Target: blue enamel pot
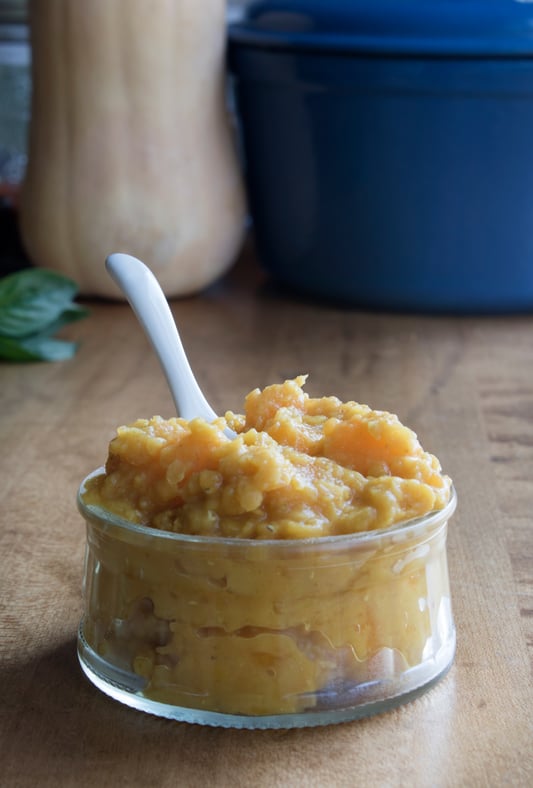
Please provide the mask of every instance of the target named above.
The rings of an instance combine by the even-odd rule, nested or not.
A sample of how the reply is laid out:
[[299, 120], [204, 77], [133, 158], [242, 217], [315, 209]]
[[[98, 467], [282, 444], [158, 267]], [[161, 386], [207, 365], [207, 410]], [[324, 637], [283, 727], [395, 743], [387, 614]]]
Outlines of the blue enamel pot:
[[251, 3], [242, 18], [229, 26], [229, 61], [242, 133], [246, 176], [259, 259], [274, 280], [296, 292], [365, 308], [466, 313], [525, 311], [533, 309], [533, 3], [506, 0], [294, 0]]

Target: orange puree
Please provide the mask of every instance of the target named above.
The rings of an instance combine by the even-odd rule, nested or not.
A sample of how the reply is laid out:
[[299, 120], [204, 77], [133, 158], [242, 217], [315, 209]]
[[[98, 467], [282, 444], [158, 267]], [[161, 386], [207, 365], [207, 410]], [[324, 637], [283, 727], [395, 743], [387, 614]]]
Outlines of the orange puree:
[[[144, 696], [167, 704], [241, 715], [285, 714], [327, 705], [358, 702], [365, 692], [383, 692], [382, 680], [391, 696], [410, 688], [405, 672], [427, 663], [438, 667], [437, 654], [452, 638], [445, 545], [446, 520], [424, 527], [381, 535], [383, 529], [447, 506], [452, 486], [436, 458], [423, 450], [415, 434], [391, 414], [333, 397], [314, 399], [303, 392], [304, 376], [248, 394], [243, 415], [227, 414], [213, 423], [154, 417], [121, 428], [111, 442], [105, 470], [88, 481], [81, 506], [98, 507], [149, 530], [128, 532], [112, 521], [101, 529], [89, 518], [84, 639], [101, 658], [140, 677]], [[368, 538], [301, 542], [304, 538], [368, 533]], [[231, 539], [207, 540], [173, 538], [168, 532]], [[223, 432], [227, 425], [238, 434], [233, 440]]]
[[[96, 504], [132, 522], [186, 534], [261, 539], [290, 539], [343, 534], [384, 528], [443, 507], [450, 496], [450, 479], [442, 474], [437, 458], [423, 451], [414, 432], [401, 424], [395, 415], [352, 402], [344, 403], [334, 397], [314, 399], [303, 392], [304, 376], [252, 392], [246, 397], [244, 417], [230, 413], [210, 424], [199, 419], [188, 422], [178, 418], [141, 420], [120, 429], [110, 444], [105, 476], [96, 477], [85, 497], [86, 502]], [[229, 425], [238, 435], [232, 440], [225, 436], [224, 428]]]

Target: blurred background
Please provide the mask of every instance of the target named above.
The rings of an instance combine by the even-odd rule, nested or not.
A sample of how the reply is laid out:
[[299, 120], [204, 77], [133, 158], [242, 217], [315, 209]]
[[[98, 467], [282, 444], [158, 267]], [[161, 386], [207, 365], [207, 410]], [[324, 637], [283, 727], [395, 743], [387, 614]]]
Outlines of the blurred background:
[[31, 87], [30, 65], [31, 61], [26, 0], [0, 0], [0, 274], [8, 273], [27, 264], [17, 232], [15, 208], [19, 184], [24, 174], [26, 162], [26, 139], [29, 119]]
[[0, 192], [4, 198], [12, 195], [23, 175], [26, 161], [26, 137], [29, 118], [29, 107], [31, 91], [30, 54], [26, 0], [0, 0]]
[[[0, 0], [0, 275], [8, 274], [29, 264], [19, 237], [16, 208], [20, 184], [24, 176], [27, 159], [27, 138], [30, 115], [31, 87], [31, 51], [28, 14], [28, 0]], [[227, 22], [238, 21], [249, 0], [227, 0]], [[230, 106], [232, 101], [229, 95]]]
[[[111, 223], [98, 195], [91, 204], [99, 207], [103, 237], [84, 209], [91, 196], [82, 194], [76, 253], [58, 254], [50, 224], [50, 206], [56, 207], [54, 218], [65, 216], [65, 208], [34, 184], [46, 182], [44, 170], [56, 172], [49, 141], [59, 139], [53, 126], [50, 138], [34, 133], [26, 170], [31, 87], [28, 9], [32, 0], [0, 0], [0, 276], [27, 263], [17, 228], [17, 199], [24, 242], [35, 263], [67, 272], [74, 258], [85, 272], [103, 256], [101, 246], [116, 247], [115, 238], [149, 244], [149, 258], [187, 223], [196, 241], [194, 265], [185, 264], [184, 247], [173, 257], [181, 272], [209, 259], [202, 243], [216, 247], [224, 261], [212, 267], [213, 282], [236, 256], [237, 243], [215, 237], [212, 228], [239, 223], [239, 232], [245, 228], [259, 264], [275, 283], [293, 293], [358, 307], [445, 313], [504, 313], [533, 309], [533, 169], [530, 151], [533, 128], [533, 3], [503, 0], [255, 0], [217, 0], [180, 3], [199, 23], [199, 42], [212, 34], [221, 46], [192, 46], [189, 53], [200, 57], [186, 74], [186, 91], [171, 88], [160, 104], [167, 112], [184, 92], [195, 97], [191, 107], [218, 111], [216, 127], [210, 114], [202, 114], [199, 134], [180, 144], [175, 136], [166, 150], [196, 164], [193, 181], [202, 194], [186, 206], [202, 206], [201, 216], [160, 216], [170, 190], [184, 182], [181, 172], [164, 168], [149, 182], [156, 185], [150, 194], [135, 181], [119, 183], [101, 167], [97, 176], [89, 165], [74, 182], [91, 186], [101, 177], [109, 193], [144, 194], [156, 217], [150, 226], [144, 204]], [[150, 78], [167, 86], [168, 60], [148, 57], [143, 66], [155, 59], [163, 71], [129, 71], [145, 119], [152, 116]], [[210, 106], [214, 90], [199, 96], [189, 82], [201, 63], [208, 66], [217, 51], [217, 102]], [[242, 210], [222, 191], [213, 197], [214, 186], [243, 180], [247, 188]], [[140, 3], [143, 20], [136, 40], [146, 43], [146, 21], [157, 21], [157, 8], [179, 9], [177, 4]], [[70, 0], [70, 9], [105, 9], [103, 29], [109, 32], [106, 15], [114, 0]], [[45, 71], [39, 68], [33, 90], [39, 107], [48, 99]], [[92, 67], [83, 72], [87, 83], [107, 84]], [[89, 86], [84, 84], [77, 111], [86, 111]], [[80, 293], [107, 295], [81, 280]], [[49, 20], [48, 8], [62, 8], [43, 0], [41, 22]], [[67, 68], [80, 47], [80, 37], [68, 52]], [[146, 247], [140, 243], [129, 251], [142, 258]], [[171, 294], [181, 294], [190, 285], [180, 282]], [[180, 52], [173, 38], [165, 54]], [[19, 186], [26, 172], [26, 190], [19, 200]], [[25, 211], [26, 194], [33, 195], [31, 211]], [[39, 51], [34, 39], [34, 65], [46, 47]], [[165, 39], [164, 23], [152, 35]], [[32, 179], [37, 159], [41, 178]], [[92, 46], [93, 64], [102, 60]], [[161, 174], [167, 177], [167, 192], [161, 185]], [[129, 177], [137, 168], [124, 166]], [[129, 11], [134, 4], [120, 0]], [[41, 83], [46, 98], [40, 103]], [[32, 149], [40, 141], [38, 157]]]

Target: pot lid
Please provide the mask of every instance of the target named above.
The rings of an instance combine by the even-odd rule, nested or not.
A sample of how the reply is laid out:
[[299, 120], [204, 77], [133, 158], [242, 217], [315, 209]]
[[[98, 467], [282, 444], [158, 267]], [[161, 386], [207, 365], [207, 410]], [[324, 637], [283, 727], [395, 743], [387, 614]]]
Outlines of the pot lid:
[[257, 0], [246, 5], [240, 19], [229, 27], [230, 42], [270, 48], [301, 48], [374, 54], [423, 55], [516, 56], [533, 55], [533, 0]]

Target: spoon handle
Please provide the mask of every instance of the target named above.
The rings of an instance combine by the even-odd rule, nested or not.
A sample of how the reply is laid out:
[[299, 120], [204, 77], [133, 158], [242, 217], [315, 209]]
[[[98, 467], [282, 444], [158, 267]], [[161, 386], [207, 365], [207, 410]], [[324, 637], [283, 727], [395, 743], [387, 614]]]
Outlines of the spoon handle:
[[168, 302], [156, 278], [148, 267], [138, 259], [127, 254], [115, 253], [106, 258], [106, 269], [125, 295], [157, 354], [169, 386], [178, 414], [188, 420], [199, 417], [212, 422], [218, 416], [210, 407], [196, 381], [187, 358]]

